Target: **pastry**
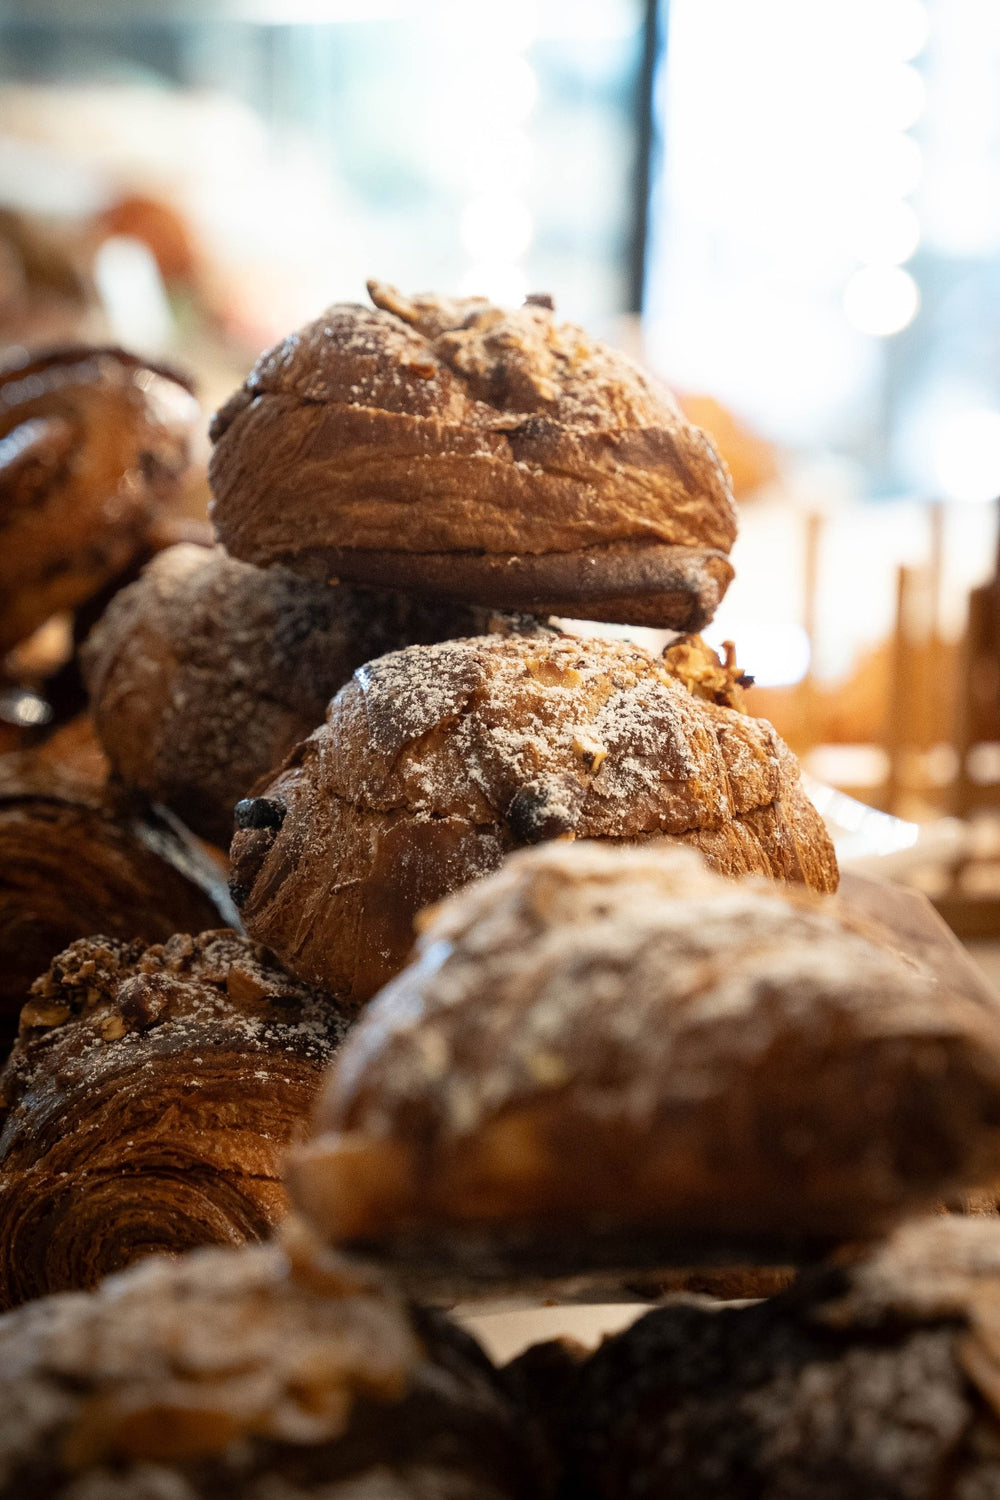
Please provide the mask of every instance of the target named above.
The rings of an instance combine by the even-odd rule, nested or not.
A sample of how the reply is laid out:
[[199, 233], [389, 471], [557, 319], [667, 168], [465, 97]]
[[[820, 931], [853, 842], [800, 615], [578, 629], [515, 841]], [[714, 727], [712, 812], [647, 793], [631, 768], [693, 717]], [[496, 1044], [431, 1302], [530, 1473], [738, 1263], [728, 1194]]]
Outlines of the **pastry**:
[[330, 705], [326, 721], [237, 812], [231, 889], [247, 929], [300, 977], [364, 1000], [403, 965], [412, 942], [412, 921], [419, 908], [495, 868], [517, 846], [561, 837], [640, 841], [668, 834], [696, 845], [724, 874], [761, 873], [830, 891], [837, 883], [836, 859], [823, 825], [801, 787], [797, 763], [769, 724], [694, 695], [666, 663], [637, 647], [614, 641], [489, 636], [399, 651], [361, 667]]
[[290, 749], [322, 721], [328, 701], [358, 665], [400, 645], [477, 633], [488, 627], [487, 613], [467, 606], [309, 582], [281, 568], [262, 570], [231, 559], [222, 551], [180, 545], [160, 554], [137, 581], [114, 598], [85, 647], [85, 667], [97, 729], [119, 778], [175, 812], [197, 833], [227, 848], [233, 832], [233, 808], [259, 778], [279, 764]]
[[440, 1314], [406, 1310], [369, 1278], [338, 1264], [290, 1269], [279, 1249], [263, 1246], [196, 1251], [175, 1261], [157, 1257], [103, 1282], [96, 1292], [56, 1295], [0, 1318], [0, 1500], [308, 1500], [543, 1500], [524, 1423], [477, 1344]]
[[[535, 1349], [510, 1370], [511, 1383], [552, 1425], [553, 1445], [564, 1454], [565, 1474], [559, 1496], [574, 1500], [624, 1500], [639, 1496], [696, 1497], [708, 1500], [989, 1500], [1000, 1491], [1000, 1225], [939, 1218], [915, 1222], [859, 1265], [825, 1269], [775, 1300], [748, 1307], [668, 1306], [650, 1312], [583, 1362], [572, 1363], [566, 1351]], [[558, 1402], [553, 1397], [553, 1371], [558, 1381]]]
[[121, 573], [146, 544], [147, 534], [178, 501], [199, 408], [185, 381], [118, 349], [78, 347], [40, 354], [0, 370], [0, 656], [57, 611], [76, 607]]
[[501, 608], [696, 631], [711, 618], [733, 574], [728, 558], [737, 527], [727, 473], [706, 435], [688, 423], [669, 394], [630, 360], [554, 317], [550, 298], [532, 298], [518, 311], [503, 311], [480, 298], [406, 297], [379, 282], [368, 283], [374, 309], [340, 303], [263, 355], [243, 386], [214, 418], [210, 476], [218, 534], [231, 554], [258, 565], [281, 563], [313, 577], [455, 598]]
[[291, 980], [266, 953], [229, 930], [173, 936], [163, 946], [96, 937], [73, 942], [34, 985], [22, 1011], [19, 1036], [0, 1082], [0, 1306], [7, 1307], [49, 1292], [81, 1288], [153, 1251], [181, 1251], [204, 1244], [235, 1244], [262, 1237], [285, 1211], [279, 1164], [286, 1146], [302, 1129], [323, 1071], [346, 1032], [348, 1013], [338, 1002]]
[[312, 1138], [290, 1158], [291, 1195], [302, 1213], [332, 1243], [366, 1246], [404, 1266], [425, 1251], [451, 1261], [459, 1274], [482, 1252], [583, 1274], [603, 1265], [622, 1271], [724, 1258], [778, 1264], [825, 1243], [880, 1233], [904, 1215], [929, 1208], [958, 1186], [986, 1185], [1000, 1178], [1000, 1006], [963, 999], [854, 929], [835, 903], [760, 881], [727, 882], [709, 871], [694, 851], [665, 842], [640, 849], [555, 844], [513, 855], [500, 872], [457, 895], [426, 917], [413, 962], [365, 1011], [323, 1086]]
[[115, 806], [87, 766], [71, 773], [43, 749], [0, 757], [0, 1057], [4, 1055], [17, 1029], [17, 1017], [32, 981], [47, 969], [54, 956], [72, 940], [98, 932], [127, 939], [164, 940], [176, 931], [198, 931], [231, 919], [222, 872], [183, 830], [141, 809]]

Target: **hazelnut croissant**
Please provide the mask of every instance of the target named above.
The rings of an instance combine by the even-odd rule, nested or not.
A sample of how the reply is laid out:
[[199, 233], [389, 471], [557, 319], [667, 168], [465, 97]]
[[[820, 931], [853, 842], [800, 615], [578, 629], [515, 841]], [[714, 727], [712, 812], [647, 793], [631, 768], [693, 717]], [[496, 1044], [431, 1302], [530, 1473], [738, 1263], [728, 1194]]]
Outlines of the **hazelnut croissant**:
[[759, 873], [829, 891], [837, 885], [836, 859], [826, 830], [803, 790], [795, 759], [768, 723], [704, 698], [687, 665], [672, 668], [635, 645], [596, 639], [487, 636], [394, 652], [359, 669], [330, 705], [325, 723], [238, 809], [231, 888], [247, 930], [274, 950], [293, 973], [361, 1000], [369, 996], [405, 963], [418, 909], [497, 867], [509, 850], [558, 837], [638, 842], [668, 834], [695, 845], [724, 874]]
[[278, 1220], [286, 1204], [279, 1176], [282, 1151], [303, 1127], [323, 1070], [346, 1031], [348, 1013], [337, 1002], [290, 980], [266, 954], [229, 930], [174, 937], [160, 947], [93, 937], [72, 944], [34, 986], [22, 1013], [20, 1035], [0, 1081], [4, 1112], [0, 1134], [0, 1307], [53, 1291], [83, 1287], [151, 1252], [258, 1239]]
[[0, 758], [0, 1056], [4, 1055], [17, 1030], [18, 1014], [33, 980], [45, 971], [56, 954], [72, 940], [98, 932], [127, 939], [163, 940], [176, 931], [198, 931], [232, 918], [220, 869], [178, 825], [170, 825], [144, 808], [119, 805], [95, 779], [89, 764], [68, 770], [45, 747]]
[[727, 555], [737, 528], [728, 475], [706, 434], [689, 424], [668, 392], [630, 360], [554, 317], [549, 298], [531, 298], [517, 311], [504, 311], [479, 298], [407, 297], [385, 284], [368, 282], [374, 308], [339, 304], [262, 356], [243, 386], [218, 413], [211, 428], [213, 516], [220, 538], [233, 555], [262, 566], [278, 562], [322, 581], [340, 580], [527, 612], [698, 630], [711, 618], [734, 573]]
[[94, 1292], [54, 1296], [0, 1318], [0, 1500], [400, 1500], [543, 1500], [524, 1420], [476, 1343], [441, 1314], [407, 1310], [375, 1281], [347, 1265], [290, 1267], [277, 1247], [199, 1250], [172, 1262], [157, 1257], [108, 1280]]
[[0, 640], [0, 656], [58, 611], [73, 608], [95, 595], [146, 548], [148, 534], [181, 500], [181, 481], [190, 460], [190, 444], [200, 410], [187, 384], [178, 376], [118, 349], [80, 347], [45, 352], [0, 369]]
[[732, 1259], [778, 1264], [828, 1242], [879, 1234], [908, 1214], [928, 1210], [954, 1191], [1000, 1180], [1000, 1009], [992, 1002], [967, 998], [869, 939], [836, 903], [764, 881], [727, 881], [711, 873], [693, 851], [666, 842], [637, 849], [555, 844], [511, 856], [503, 868], [427, 914], [413, 963], [366, 1008], [325, 1083], [312, 1140], [296, 1149], [289, 1166], [293, 1200], [322, 1233], [338, 1244], [366, 1245], [406, 1268], [423, 1246], [467, 1279], [479, 1259], [495, 1267], [507, 1252], [530, 1273], [546, 1262], [571, 1275]]

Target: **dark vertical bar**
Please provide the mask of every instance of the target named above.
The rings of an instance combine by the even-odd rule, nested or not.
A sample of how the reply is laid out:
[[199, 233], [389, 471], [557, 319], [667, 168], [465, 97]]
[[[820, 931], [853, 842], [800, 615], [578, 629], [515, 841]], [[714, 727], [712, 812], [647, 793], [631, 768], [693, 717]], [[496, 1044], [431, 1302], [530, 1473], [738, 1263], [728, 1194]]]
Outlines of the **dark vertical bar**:
[[645, 0], [643, 49], [636, 93], [636, 152], [634, 178], [633, 220], [630, 258], [628, 312], [641, 313], [644, 291], [647, 232], [654, 152], [656, 147], [653, 98], [659, 46], [666, 33], [668, 0]]

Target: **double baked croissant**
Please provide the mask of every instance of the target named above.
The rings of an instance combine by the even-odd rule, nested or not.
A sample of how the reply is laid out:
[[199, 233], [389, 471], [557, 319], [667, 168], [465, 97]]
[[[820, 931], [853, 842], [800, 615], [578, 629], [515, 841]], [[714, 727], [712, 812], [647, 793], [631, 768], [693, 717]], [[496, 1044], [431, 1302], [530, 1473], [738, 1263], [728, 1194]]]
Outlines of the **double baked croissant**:
[[279, 1170], [284, 1149], [303, 1127], [322, 1073], [345, 1032], [349, 1014], [335, 1001], [289, 979], [269, 956], [229, 930], [172, 937], [161, 947], [96, 938], [73, 943], [34, 986], [22, 1014], [20, 1036], [0, 1082], [4, 1111], [0, 1133], [0, 1307], [53, 1291], [85, 1286], [155, 1250], [181, 1251], [204, 1244], [234, 1244], [263, 1237], [285, 1210]]
[[381, 591], [325, 586], [276, 567], [262, 570], [228, 557], [223, 551], [181, 546], [162, 552], [137, 581], [116, 596], [88, 640], [84, 654], [92, 708], [98, 731], [118, 778], [172, 809], [195, 832], [226, 847], [232, 837], [234, 804], [322, 720], [327, 703], [359, 664], [400, 646], [478, 633], [490, 628], [488, 612], [459, 604], [416, 599]]
[[509, 1368], [506, 1377], [535, 1412], [546, 1415], [565, 1468], [558, 1495], [573, 1500], [633, 1500], [637, 1495], [726, 1500], [991, 1500], [1000, 1490], [1000, 1227], [995, 1222], [939, 1219], [916, 1221], [855, 1265], [825, 1266], [779, 1298], [750, 1306], [673, 1305], [651, 1311], [584, 1361], [559, 1346], [538, 1346]]
[[475, 1342], [440, 1314], [408, 1310], [362, 1272], [340, 1262], [291, 1268], [275, 1247], [198, 1251], [172, 1263], [158, 1257], [107, 1281], [96, 1292], [48, 1298], [0, 1319], [0, 1500], [333, 1500], [544, 1500], [525, 1423]]
[[505, 312], [480, 298], [408, 297], [381, 283], [368, 283], [374, 308], [339, 304], [262, 356], [245, 383], [215, 417], [210, 475], [218, 535], [232, 555], [257, 564], [279, 563], [322, 580], [339, 579], [501, 608], [697, 631], [711, 618], [732, 576], [728, 555], [737, 527], [727, 473], [706, 435], [687, 422], [670, 395], [628, 358], [555, 318], [549, 298], [530, 298], [523, 308]]
[[638, 842], [670, 834], [696, 846], [724, 874], [759, 873], [829, 891], [837, 882], [832, 843], [802, 787], [794, 758], [769, 724], [710, 700], [687, 660], [675, 669], [636, 646], [596, 639], [487, 636], [394, 652], [359, 669], [330, 705], [326, 721], [238, 811], [231, 887], [247, 929], [303, 978], [364, 1000], [402, 966], [411, 945], [413, 918], [422, 907], [494, 868], [519, 845], [562, 837]]
[[426, 918], [414, 962], [367, 1007], [331, 1072], [317, 1110], [315, 1139], [297, 1148], [289, 1164], [293, 1199], [321, 1232], [337, 1243], [376, 1246], [405, 1268], [421, 1246], [449, 1263], [457, 1278], [476, 1273], [476, 1257], [498, 1265], [508, 1246], [530, 1274], [549, 1261], [571, 1275], [608, 1265], [622, 1271], [734, 1254], [765, 1262], [828, 1241], [870, 1236], [956, 1192], [1000, 1179], [1000, 1014], [994, 1004], [960, 995], [868, 938], [834, 903], [762, 881], [726, 881], [708, 871], [694, 852], [665, 842], [636, 849], [557, 844], [513, 855], [500, 872], [454, 896]]
[[[55, 741], [39, 750], [0, 757], [0, 1057], [17, 1031], [18, 1015], [31, 984], [70, 941], [98, 932], [126, 939], [164, 940], [176, 931], [195, 931], [218, 925], [231, 912], [219, 868], [178, 825], [169, 825], [147, 810], [113, 803], [88, 762], [72, 770], [59, 763]], [[87, 736], [79, 734], [81, 754], [87, 756]]]
[[0, 656], [57, 611], [73, 608], [95, 595], [146, 549], [148, 534], [181, 499], [180, 483], [190, 460], [190, 448], [199, 406], [181, 378], [119, 349], [81, 346], [39, 354], [0, 370]]

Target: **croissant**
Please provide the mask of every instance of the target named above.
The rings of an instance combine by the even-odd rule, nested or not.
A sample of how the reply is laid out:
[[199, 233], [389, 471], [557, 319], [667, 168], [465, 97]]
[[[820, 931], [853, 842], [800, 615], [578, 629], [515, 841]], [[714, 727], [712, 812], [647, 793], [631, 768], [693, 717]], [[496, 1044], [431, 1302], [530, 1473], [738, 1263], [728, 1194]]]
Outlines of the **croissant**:
[[345, 1033], [349, 1013], [335, 1001], [289, 979], [269, 956], [229, 930], [173, 936], [162, 946], [93, 937], [70, 945], [35, 985], [22, 1012], [20, 1035], [0, 1081], [4, 1113], [0, 1144], [0, 1307], [53, 1291], [85, 1287], [153, 1250], [180, 1251], [203, 1244], [236, 1244], [263, 1236], [284, 1211], [285, 1196], [279, 1180], [281, 1155], [306, 1118], [322, 1071]]
[[837, 883], [836, 861], [828, 835], [802, 788], [795, 760], [770, 725], [695, 693], [704, 686], [686, 658], [675, 671], [640, 648], [616, 641], [488, 636], [395, 652], [360, 668], [329, 706], [327, 721], [237, 811], [231, 888], [246, 928], [303, 979], [364, 1000], [402, 966], [411, 945], [413, 918], [421, 907], [494, 868], [516, 846], [559, 837], [639, 841], [669, 834], [694, 844], [724, 873], [756, 872], [830, 891]]
[[405, 1267], [422, 1246], [468, 1280], [477, 1262], [559, 1266], [569, 1274], [733, 1259], [779, 1264], [829, 1242], [881, 1233], [905, 1215], [930, 1208], [957, 1189], [1000, 1180], [1000, 1014], [994, 1004], [966, 998], [867, 938], [835, 903], [760, 881], [729, 882], [710, 872], [694, 851], [665, 842], [638, 849], [556, 843], [512, 856], [502, 870], [453, 897], [425, 919], [413, 963], [369, 1005], [333, 1067], [317, 1108], [314, 1139], [296, 1148], [290, 1163], [291, 1196], [320, 1233], [334, 1242], [369, 1246]]
[[[176, 931], [197, 931], [228, 919], [231, 910], [219, 868], [177, 824], [170, 826], [147, 810], [116, 805], [94, 776], [94, 767], [81, 760], [73, 771], [58, 762], [52, 742], [36, 751], [0, 757], [0, 1056], [4, 1055], [17, 1029], [18, 1014], [33, 980], [47, 969], [54, 956], [72, 940], [98, 932], [129, 939], [163, 940]], [[86, 756], [86, 736], [79, 747]]]
[[262, 566], [278, 562], [323, 581], [338, 579], [515, 610], [697, 631], [711, 618], [733, 575], [728, 556], [737, 528], [728, 474], [706, 435], [688, 423], [671, 396], [635, 364], [573, 326], [556, 322], [549, 299], [535, 297], [517, 311], [502, 311], [480, 298], [406, 297], [382, 283], [368, 282], [374, 308], [337, 304], [261, 357], [243, 386], [217, 414], [211, 430], [214, 447], [209, 473], [217, 533], [231, 554]]
[[323, 719], [326, 704], [359, 664], [401, 645], [477, 633], [489, 627], [487, 612], [465, 605], [408, 599], [402, 595], [312, 583], [278, 567], [262, 570], [229, 558], [224, 552], [181, 545], [160, 554], [138, 581], [117, 595], [90, 636], [83, 656], [97, 730], [119, 778], [171, 809], [203, 837], [227, 847], [233, 834], [233, 805]]
[[181, 479], [189, 464], [191, 438], [200, 412], [197, 403], [182, 378], [119, 349], [76, 347], [41, 353], [0, 370], [0, 656], [56, 612], [73, 608], [96, 594], [144, 550], [148, 534], [181, 499]]
[[53, 1296], [0, 1318], [0, 1500], [318, 1500], [544, 1500], [525, 1423], [475, 1342], [440, 1314], [407, 1310], [359, 1270], [338, 1263], [297, 1269], [274, 1246], [198, 1250], [174, 1262], [154, 1258], [103, 1283], [95, 1292]]
[[995, 1222], [939, 1219], [916, 1221], [856, 1265], [824, 1268], [775, 1300], [742, 1307], [671, 1305], [650, 1312], [583, 1362], [557, 1346], [539, 1346], [508, 1369], [507, 1380], [551, 1425], [553, 1447], [563, 1455], [564, 1472], [559, 1494], [577, 1500], [624, 1500], [642, 1496], [697, 1496], [701, 1500], [985, 1500], [1000, 1493], [1000, 1227]]

